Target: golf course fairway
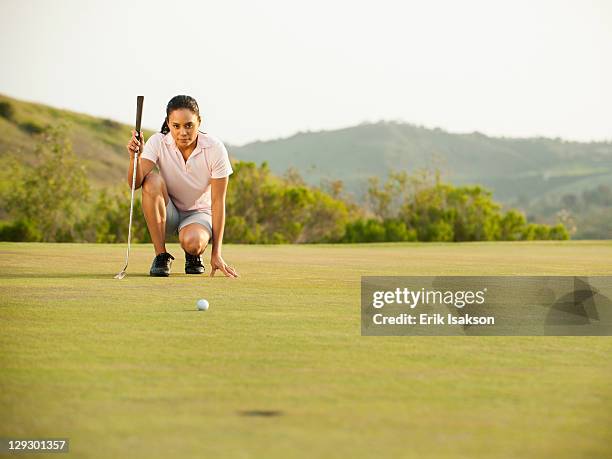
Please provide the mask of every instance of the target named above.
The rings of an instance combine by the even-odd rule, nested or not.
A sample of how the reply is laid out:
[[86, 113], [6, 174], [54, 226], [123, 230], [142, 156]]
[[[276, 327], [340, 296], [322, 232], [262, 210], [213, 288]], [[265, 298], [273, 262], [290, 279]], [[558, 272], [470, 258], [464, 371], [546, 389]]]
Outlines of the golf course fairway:
[[[604, 241], [541, 242], [340, 244], [332, 245], [224, 246], [223, 258], [240, 272], [239, 279], [184, 275], [184, 252], [174, 243], [167, 250], [176, 257], [170, 278], [150, 278], [148, 272], [154, 253], [150, 245], [133, 245], [125, 280], [114, 280], [125, 261], [125, 245], [0, 243], [0, 437], [69, 438], [71, 457], [94, 458], [130, 457], [137, 458], [206, 457], [222, 458], [364, 457], [464, 458], [612, 458], [612, 337], [362, 337], [360, 330], [360, 276], [370, 275], [612, 275], [612, 243]], [[196, 311], [196, 301], [202, 297], [210, 303], [209, 311]], [[210, 247], [204, 255], [208, 275]]]

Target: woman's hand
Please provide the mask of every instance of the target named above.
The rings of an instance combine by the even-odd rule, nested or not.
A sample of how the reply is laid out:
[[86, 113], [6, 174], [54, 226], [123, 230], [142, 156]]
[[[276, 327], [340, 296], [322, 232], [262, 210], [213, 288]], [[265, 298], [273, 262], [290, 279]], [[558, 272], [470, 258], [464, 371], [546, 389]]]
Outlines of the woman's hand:
[[132, 137], [130, 141], [126, 146], [129, 153], [132, 158], [137, 150], [140, 154], [142, 151], [141, 145], [144, 145], [144, 137], [141, 131], [140, 136], [140, 140], [137, 138], [135, 130], [132, 130]]
[[211, 255], [211, 272], [210, 277], [214, 277], [216, 270], [221, 270], [227, 277], [231, 277], [235, 278], [239, 277], [238, 272], [232, 267], [226, 264], [222, 257], [219, 255]]

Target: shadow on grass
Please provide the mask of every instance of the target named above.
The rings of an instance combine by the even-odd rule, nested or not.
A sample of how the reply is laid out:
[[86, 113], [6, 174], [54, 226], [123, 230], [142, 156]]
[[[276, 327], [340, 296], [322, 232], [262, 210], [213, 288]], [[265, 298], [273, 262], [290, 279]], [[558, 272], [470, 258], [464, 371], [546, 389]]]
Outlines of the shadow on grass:
[[[41, 279], [86, 279], [99, 280], [114, 279], [114, 276], [118, 273], [50, 273], [21, 273], [17, 274], [11, 273], [0, 273], [0, 279], [32, 279], [36, 278]], [[200, 279], [204, 278], [209, 279], [232, 279], [222, 275], [211, 277], [207, 274], [197, 276], [179, 273], [173, 273], [168, 277], [173, 279], [179, 278]], [[133, 278], [169, 279], [167, 277], [159, 276], [151, 276], [147, 273], [128, 273], [123, 280]]]
[[[30, 279], [34, 278], [53, 279], [96, 279], [100, 280], [109, 279], [114, 279], [114, 276], [118, 273], [91, 274], [93, 273], [24, 273], [20, 274], [0, 274], [0, 279]], [[146, 273], [134, 273], [132, 274], [127, 274], [125, 279], [132, 277], [136, 278], [151, 277]]]
[[244, 411], [240, 411], [237, 413], [241, 416], [250, 417], [273, 417], [280, 416], [284, 414], [282, 411], [274, 410], [248, 410]]

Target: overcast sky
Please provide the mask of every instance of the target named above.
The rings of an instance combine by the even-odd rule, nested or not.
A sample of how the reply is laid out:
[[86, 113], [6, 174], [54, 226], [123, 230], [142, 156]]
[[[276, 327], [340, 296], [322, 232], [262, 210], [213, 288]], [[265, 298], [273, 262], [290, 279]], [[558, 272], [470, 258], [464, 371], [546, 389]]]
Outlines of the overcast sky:
[[338, 128], [381, 119], [400, 120], [460, 132], [480, 131], [489, 135], [560, 137], [581, 140], [612, 139], [612, 1], [370, 1], [197, 1], [165, 2], [4, 0], [0, 1], [0, 92], [18, 98], [133, 123], [136, 95], [145, 95], [144, 126], [159, 130], [168, 100], [176, 94], [190, 94], [199, 101], [206, 129], [228, 143], [239, 144], [254, 140], [288, 136], [298, 131]]

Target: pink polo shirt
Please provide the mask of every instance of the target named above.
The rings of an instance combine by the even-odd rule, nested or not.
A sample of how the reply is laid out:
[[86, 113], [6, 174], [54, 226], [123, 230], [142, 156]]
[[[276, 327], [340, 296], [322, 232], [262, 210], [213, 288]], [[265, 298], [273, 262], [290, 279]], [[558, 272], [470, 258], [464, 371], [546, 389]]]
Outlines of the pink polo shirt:
[[211, 178], [221, 178], [229, 176], [233, 172], [226, 148], [220, 140], [208, 134], [199, 132], [196, 147], [186, 162], [177, 147], [171, 134], [156, 133], [147, 140], [143, 149], [142, 158], [150, 160], [158, 166], [160, 173], [166, 184], [169, 195], [176, 207], [180, 211], [191, 211], [196, 210], [211, 213]]

